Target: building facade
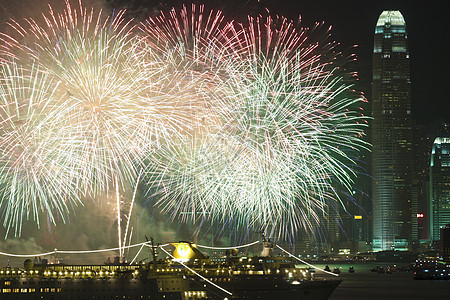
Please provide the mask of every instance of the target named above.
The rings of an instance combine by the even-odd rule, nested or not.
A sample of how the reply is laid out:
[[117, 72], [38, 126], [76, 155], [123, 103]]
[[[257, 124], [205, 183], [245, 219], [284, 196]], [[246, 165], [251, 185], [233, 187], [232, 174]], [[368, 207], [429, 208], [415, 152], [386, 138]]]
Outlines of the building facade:
[[430, 205], [429, 212], [430, 216], [429, 233], [429, 238], [435, 242], [440, 240], [440, 230], [450, 223], [450, 138], [437, 137], [434, 141], [431, 153], [430, 168]]
[[441, 228], [441, 250], [443, 259], [448, 263], [450, 263], [450, 224], [448, 224], [443, 228]]
[[430, 174], [429, 170], [430, 166], [431, 152], [433, 142], [436, 136], [436, 130], [430, 131], [430, 126], [420, 125], [416, 124], [413, 128], [413, 144], [414, 166], [412, 180], [412, 241], [417, 247], [421, 243], [426, 243], [428, 239], [429, 207], [429, 182]]
[[410, 91], [410, 65], [406, 26], [405, 20], [399, 11], [383, 11], [377, 22], [375, 31], [373, 59], [372, 98], [372, 162], [373, 183], [372, 188], [373, 212], [373, 250], [407, 249], [411, 239], [412, 214], [411, 205], [413, 157], [412, 152], [412, 125]]

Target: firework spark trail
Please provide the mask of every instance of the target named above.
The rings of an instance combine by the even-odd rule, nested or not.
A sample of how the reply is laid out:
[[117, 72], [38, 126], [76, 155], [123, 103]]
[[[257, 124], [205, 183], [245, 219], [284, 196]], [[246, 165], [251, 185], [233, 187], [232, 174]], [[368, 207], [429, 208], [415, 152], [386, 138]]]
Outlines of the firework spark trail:
[[[128, 234], [129, 226], [134, 206], [139, 184], [141, 181], [141, 177], [143, 172], [142, 168], [136, 180], [134, 189], [129, 210], [127, 217], [126, 229], [125, 230], [123, 241], [123, 245], [125, 246], [126, 244]], [[132, 228], [129, 237], [129, 243], [131, 243], [132, 233]], [[125, 252], [125, 248], [124, 248], [122, 252], [123, 253]], [[118, 220], [119, 222], [120, 220], [120, 216]]]
[[122, 233], [121, 228], [121, 208], [120, 210], [121, 205], [119, 189], [118, 179], [116, 176], [115, 179], [116, 192], [117, 218], [117, 222], [118, 226], [117, 227], [118, 235], [119, 253], [119, 257], [121, 261], [123, 257], [123, 253], [121, 237]]

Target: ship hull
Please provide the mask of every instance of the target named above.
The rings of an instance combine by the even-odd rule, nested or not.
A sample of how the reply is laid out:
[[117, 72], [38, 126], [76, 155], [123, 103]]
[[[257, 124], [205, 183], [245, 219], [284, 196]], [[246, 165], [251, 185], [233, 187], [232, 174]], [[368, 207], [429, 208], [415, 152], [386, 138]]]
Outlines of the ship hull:
[[297, 284], [292, 284], [276, 278], [270, 278], [266, 276], [251, 277], [240, 276], [226, 282], [220, 282], [220, 286], [233, 295], [220, 291], [209, 283], [192, 278], [184, 279], [180, 277], [166, 278], [162, 281], [161, 279], [107, 279], [91, 278], [77, 279], [57, 278], [53, 279], [31, 278], [4, 278], [0, 283], [0, 299], [30, 299], [68, 300], [101, 299], [147, 299], [176, 300], [201, 299], [222, 300], [226, 298], [230, 299], [263, 300], [283, 299], [298, 300], [327, 300], [331, 294], [341, 281], [337, 280], [320, 280], [304, 281]]
[[[293, 283], [281, 277], [274, 277], [265, 275], [257, 276], [250, 276], [234, 276], [229, 282], [226, 277], [220, 278], [208, 278], [233, 295], [230, 295], [225, 292], [220, 290], [204, 281], [195, 283], [191, 283], [191, 289], [195, 289], [200, 290], [202, 286], [207, 292], [209, 299], [222, 300], [226, 298], [230, 299], [263, 300], [285, 299], [296, 300], [325, 300], [329, 298], [332, 293], [341, 282], [341, 280], [306, 280]], [[195, 282], [195, 278], [191, 278], [191, 282]]]
[[[178, 285], [176, 289], [169, 291], [159, 279], [149, 279], [145, 280], [135, 279], [106, 279], [92, 278], [74, 279], [58, 278], [52, 279], [32, 278], [5, 278], [0, 283], [1, 287], [0, 292], [0, 299], [47, 299], [52, 300], [111, 299], [139, 299], [184, 300], [184, 290], [182, 285]], [[171, 279], [181, 281], [179, 277]]]

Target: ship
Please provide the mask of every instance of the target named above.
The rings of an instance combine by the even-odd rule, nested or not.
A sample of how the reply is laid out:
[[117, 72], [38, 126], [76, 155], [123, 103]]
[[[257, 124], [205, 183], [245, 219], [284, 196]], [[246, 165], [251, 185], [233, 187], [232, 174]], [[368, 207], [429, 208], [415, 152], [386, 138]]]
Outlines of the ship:
[[[215, 300], [262, 299], [323, 300], [328, 299], [341, 280], [317, 278], [309, 267], [302, 267], [290, 256], [274, 256], [273, 251], [273, 242], [263, 239], [263, 251], [257, 256], [239, 256], [237, 249], [227, 250], [223, 257], [211, 258], [202, 253], [194, 243], [183, 241], [158, 247], [168, 255], [166, 259], [158, 259], [157, 250], [158, 246], [149, 245], [153, 258], [150, 263], [125, 264], [118, 261], [97, 265], [51, 264], [44, 260], [38, 262], [27, 259], [21, 268], [8, 266], [0, 269], [0, 299], [47, 299], [51, 300], [84, 299], [130, 299], [187, 300], [196, 299]], [[174, 248], [172, 253], [165, 249], [169, 246]]]

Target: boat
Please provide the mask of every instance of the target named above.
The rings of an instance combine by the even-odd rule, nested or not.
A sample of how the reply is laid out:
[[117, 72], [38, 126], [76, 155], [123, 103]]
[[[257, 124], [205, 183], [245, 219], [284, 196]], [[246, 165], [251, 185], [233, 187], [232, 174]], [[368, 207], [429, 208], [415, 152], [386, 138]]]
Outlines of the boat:
[[152, 263], [126, 264], [117, 260], [113, 263], [93, 265], [50, 264], [43, 260], [37, 263], [29, 259], [25, 260], [23, 267], [7, 267], [0, 269], [0, 299], [78, 299], [175, 299], [179, 300], [206, 299], [283, 299], [326, 300], [342, 280], [316, 279], [309, 268], [299, 267], [293, 257], [273, 256], [273, 242], [263, 240], [263, 250], [259, 256], [238, 256], [238, 250], [227, 251], [225, 257], [213, 259], [202, 253], [195, 244], [183, 241], [171, 245], [176, 249], [171, 253], [161, 246], [161, 249], [169, 255], [167, 259], [157, 259], [156, 246], [151, 246], [153, 257]]
[[425, 260], [416, 260], [416, 262], [413, 266], [414, 274], [414, 279], [419, 280], [450, 280], [450, 263], [441, 261]]
[[373, 268], [369, 271], [373, 272], [380, 273], [385, 273], [385, 271], [383, 267], [381, 266], [377, 266]]

